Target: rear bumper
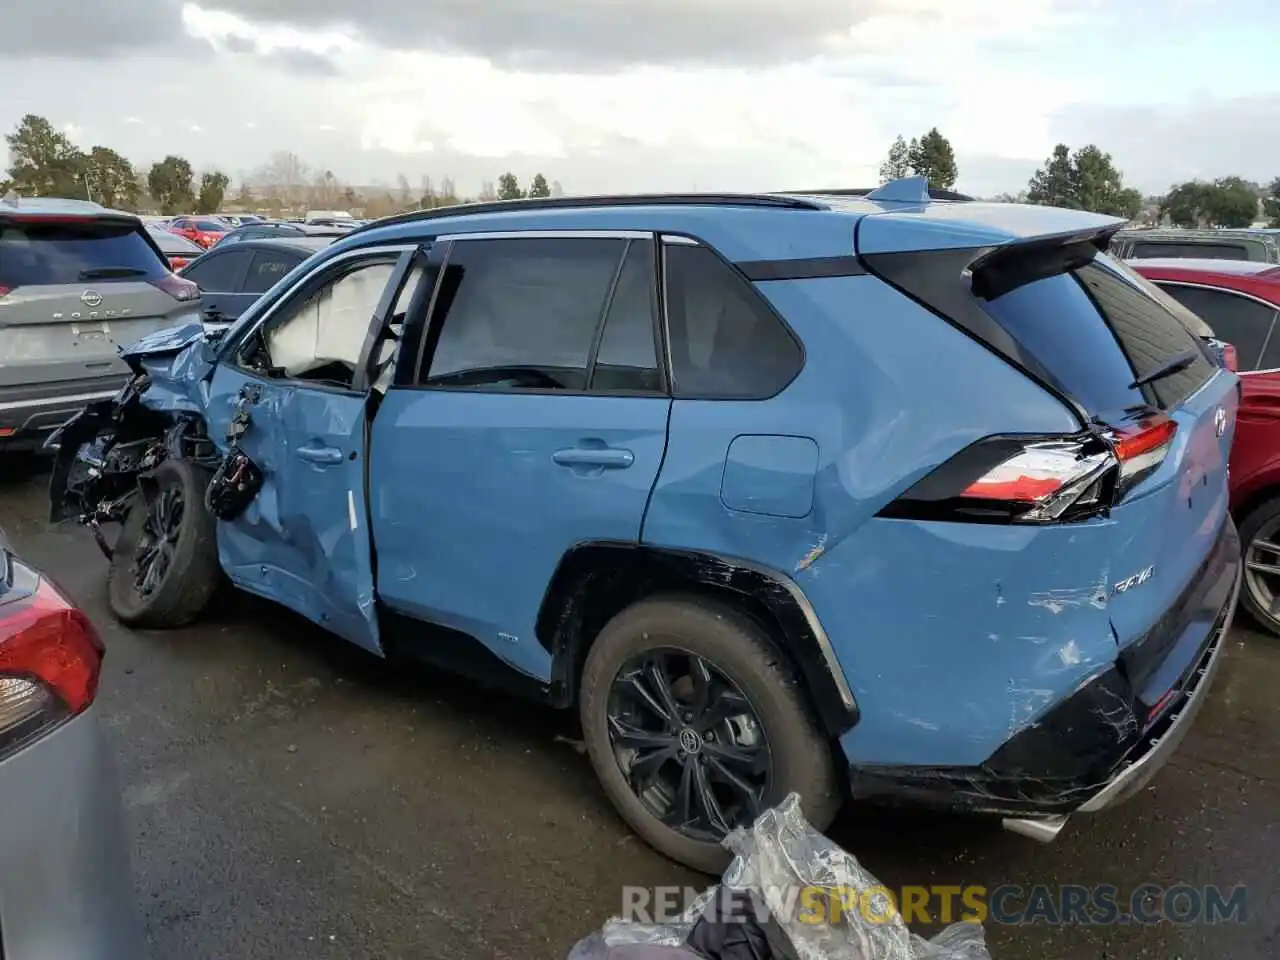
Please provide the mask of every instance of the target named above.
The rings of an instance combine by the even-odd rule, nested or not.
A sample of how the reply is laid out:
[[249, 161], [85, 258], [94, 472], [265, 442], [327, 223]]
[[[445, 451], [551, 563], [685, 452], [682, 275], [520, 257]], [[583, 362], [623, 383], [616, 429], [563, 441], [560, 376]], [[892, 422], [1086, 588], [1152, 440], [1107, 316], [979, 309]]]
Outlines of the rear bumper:
[[5, 387], [0, 387], [0, 449], [11, 451], [15, 449], [40, 447], [48, 433], [63, 423], [89, 403], [114, 397], [129, 378], [128, 373], [99, 378]]
[[1007, 741], [980, 766], [956, 768], [862, 767], [851, 770], [852, 793], [858, 798], [885, 800], [1001, 816], [1007, 829], [1042, 840], [1052, 840], [1071, 814], [1097, 812], [1117, 805], [1142, 790], [1182, 742], [1203, 704], [1220, 664], [1236, 606], [1242, 575], [1239, 538], [1229, 518], [1212, 552], [1169, 613], [1144, 638], [1121, 653], [1110, 667]]

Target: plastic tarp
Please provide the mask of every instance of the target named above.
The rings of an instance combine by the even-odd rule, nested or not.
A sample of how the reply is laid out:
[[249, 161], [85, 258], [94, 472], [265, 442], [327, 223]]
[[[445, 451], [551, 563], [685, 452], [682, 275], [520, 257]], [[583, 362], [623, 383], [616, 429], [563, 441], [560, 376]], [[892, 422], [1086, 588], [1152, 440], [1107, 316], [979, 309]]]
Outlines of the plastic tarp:
[[[954, 923], [929, 941], [909, 931], [886, 889], [848, 853], [814, 829], [802, 815], [798, 795], [792, 794], [778, 806], [763, 813], [749, 829], [736, 829], [724, 842], [735, 855], [719, 886], [710, 888], [673, 923], [647, 924], [615, 919], [573, 947], [568, 960], [726, 960], [746, 957], [765, 960], [991, 960], [981, 925], [968, 922]], [[763, 903], [767, 910], [740, 914], [737, 920], [763, 928], [748, 952], [733, 952], [725, 948], [752, 939], [715, 916], [726, 892], [747, 895], [752, 903]], [[800, 906], [816, 900], [844, 904], [844, 908], [824, 911], [820, 918]], [[707, 939], [707, 923], [715, 923], [727, 933]], [[769, 933], [773, 924], [785, 934], [785, 944]]]

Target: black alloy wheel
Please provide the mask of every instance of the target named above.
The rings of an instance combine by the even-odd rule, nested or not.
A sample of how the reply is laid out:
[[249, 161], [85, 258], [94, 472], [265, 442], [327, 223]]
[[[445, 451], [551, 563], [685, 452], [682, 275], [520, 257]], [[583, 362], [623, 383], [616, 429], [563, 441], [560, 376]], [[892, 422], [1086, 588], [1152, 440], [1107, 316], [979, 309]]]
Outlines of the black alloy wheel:
[[618, 766], [631, 789], [647, 810], [667, 827], [693, 840], [717, 842], [733, 828], [750, 824], [761, 811], [773, 781], [773, 759], [764, 727], [746, 696], [728, 676], [703, 657], [675, 648], [654, 648], [635, 655], [624, 663], [611, 684], [608, 702], [609, 737]]
[[159, 490], [148, 506], [142, 530], [141, 539], [134, 557], [134, 583], [139, 595], [150, 596], [157, 590], [172, 567], [181, 531], [185, 506], [181, 491], [173, 487]]

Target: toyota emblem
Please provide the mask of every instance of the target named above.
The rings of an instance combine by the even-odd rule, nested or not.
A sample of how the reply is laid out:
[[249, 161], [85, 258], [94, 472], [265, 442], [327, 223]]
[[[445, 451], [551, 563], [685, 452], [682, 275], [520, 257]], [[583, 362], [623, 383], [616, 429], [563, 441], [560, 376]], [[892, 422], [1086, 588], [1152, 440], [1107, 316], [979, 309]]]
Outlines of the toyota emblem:
[[1214, 417], [1214, 421], [1215, 433], [1218, 438], [1222, 438], [1225, 434], [1227, 417], [1223, 408], [1219, 407], [1215, 412]]
[[87, 306], [91, 308], [96, 308], [102, 303], [103, 299], [99, 293], [93, 290], [85, 290], [81, 295], [80, 300]]

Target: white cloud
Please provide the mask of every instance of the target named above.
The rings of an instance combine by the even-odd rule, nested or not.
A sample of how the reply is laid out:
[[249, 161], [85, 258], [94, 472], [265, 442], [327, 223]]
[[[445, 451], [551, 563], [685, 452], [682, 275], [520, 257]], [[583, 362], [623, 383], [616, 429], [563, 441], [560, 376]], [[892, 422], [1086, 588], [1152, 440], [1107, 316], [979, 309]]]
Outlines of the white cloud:
[[[558, 0], [450, 0], [407, 6], [400, 0], [362, 0], [353, 23], [346, 0], [121, 0], [107, 21], [95, 7], [75, 26], [116, 46], [66, 41], [57, 59], [35, 47], [44, 23], [22, 11], [5, 13], [8, 35], [29, 38], [21, 51], [0, 37], [0, 88], [34, 90], [38, 95], [0, 104], [0, 128], [9, 129], [29, 110], [146, 164], [170, 152], [232, 171], [251, 171], [276, 150], [288, 150], [350, 182], [450, 176], [465, 192], [510, 167], [526, 178], [539, 169], [572, 191], [646, 189], [758, 189], [869, 184], [894, 135], [915, 136], [936, 125], [950, 138], [960, 156], [961, 188], [983, 193], [1018, 189], [1060, 139], [1074, 146], [1097, 141], [1144, 190], [1162, 189], [1179, 176], [1258, 172], [1280, 153], [1280, 130], [1267, 112], [1280, 96], [1280, 73], [1259, 68], [1248, 75], [1258, 97], [1244, 107], [1237, 75], [1219, 70], [1225, 43], [1253, 63], [1280, 25], [1280, 7], [1265, 0], [1236, 0], [1254, 9], [1226, 23], [1202, 0], [1132, 0], [1124, 5], [1091, 0], [796, 0], [783, 16], [768, 0]], [[1194, 43], [1198, 51], [1168, 66], [1170, 45]], [[1174, 13], [1218, 32], [1167, 27]], [[514, 15], [537, 8], [539, 29]]]

